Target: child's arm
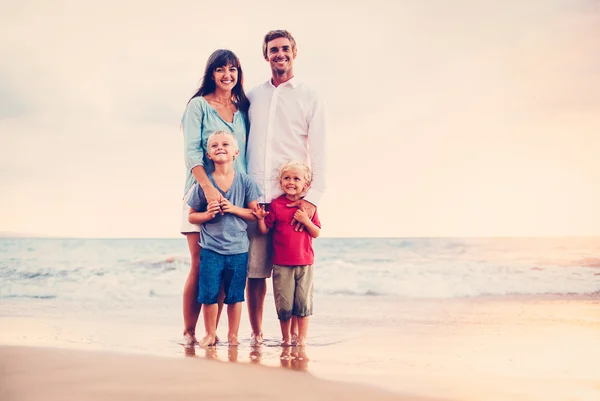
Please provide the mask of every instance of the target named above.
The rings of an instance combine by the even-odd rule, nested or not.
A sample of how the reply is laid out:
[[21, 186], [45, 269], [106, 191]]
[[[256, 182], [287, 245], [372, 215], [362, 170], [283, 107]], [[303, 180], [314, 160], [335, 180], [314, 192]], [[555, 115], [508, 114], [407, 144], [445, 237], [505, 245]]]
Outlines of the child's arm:
[[193, 224], [197, 224], [199, 225], [211, 220], [218, 214], [220, 210], [218, 201], [214, 201], [208, 204], [206, 212], [199, 212], [194, 209], [190, 207], [188, 218], [188, 221]]
[[253, 213], [253, 209], [257, 208], [258, 204], [256, 200], [249, 203], [247, 208], [239, 207], [234, 205], [225, 198], [223, 198], [220, 205], [222, 212], [226, 213], [230, 213], [235, 215], [241, 218], [246, 221], [256, 221], [256, 217]]
[[265, 219], [265, 218], [269, 213], [270, 212], [266, 211], [264, 206], [258, 208], [253, 211], [253, 213], [257, 220], [257, 223], [259, 231], [263, 234], [267, 234], [268, 233], [270, 229], [266, 226]]
[[311, 237], [316, 238], [320, 235], [320, 228], [309, 218], [307, 213], [303, 209], [298, 209], [294, 215], [294, 219], [299, 222], [303, 224], [305, 229]]

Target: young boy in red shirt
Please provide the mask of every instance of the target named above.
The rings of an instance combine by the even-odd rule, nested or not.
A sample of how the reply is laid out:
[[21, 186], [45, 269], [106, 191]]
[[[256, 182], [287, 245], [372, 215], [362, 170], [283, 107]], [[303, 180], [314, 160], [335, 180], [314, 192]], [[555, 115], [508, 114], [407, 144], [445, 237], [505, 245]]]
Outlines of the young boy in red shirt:
[[[273, 229], [273, 288], [275, 299], [275, 303], [282, 333], [282, 346], [292, 346], [291, 331], [292, 316], [296, 316], [298, 321], [298, 334], [297, 345], [305, 345], [308, 330], [309, 318], [312, 314], [313, 283], [314, 271], [313, 267], [314, 259], [314, 252], [312, 246], [312, 239], [319, 237], [321, 225], [316, 210], [312, 220], [303, 209], [287, 207], [289, 203], [301, 199], [310, 186], [312, 176], [310, 168], [306, 164], [298, 162], [287, 162], [282, 165], [279, 171], [279, 181], [284, 194], [271, 202], [267, 211], [264, 206], [258, 209], [254, 213], [258, 220], [258, 229], [264, 235]], [[290, 224], [292, 218], [304, 225], [304, 231], [295, 231], [295, 225]]]

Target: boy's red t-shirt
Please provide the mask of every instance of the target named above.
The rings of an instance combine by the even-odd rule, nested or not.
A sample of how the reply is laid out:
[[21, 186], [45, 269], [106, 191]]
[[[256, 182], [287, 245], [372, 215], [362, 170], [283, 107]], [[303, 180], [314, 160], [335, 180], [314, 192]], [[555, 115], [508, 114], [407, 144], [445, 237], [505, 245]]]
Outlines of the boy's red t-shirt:
[[[297, 208], [293, 207], [287, 207], [286, 204], [293, 203], [283, 195], [271, 202], [268, 210], [269, 214], [265, 218], [265, 224], [272, 231], [273, 245], [273, 264], [288, 266], [313, 265], [314, 261], [314, 252], [312, 248], [312, 238], [306, 230], [300, 231], [294, 231], [295, 225], [290, 224]], [[312, 220], [315, 225], [321, 228], [321, 224], [316, 210]]]

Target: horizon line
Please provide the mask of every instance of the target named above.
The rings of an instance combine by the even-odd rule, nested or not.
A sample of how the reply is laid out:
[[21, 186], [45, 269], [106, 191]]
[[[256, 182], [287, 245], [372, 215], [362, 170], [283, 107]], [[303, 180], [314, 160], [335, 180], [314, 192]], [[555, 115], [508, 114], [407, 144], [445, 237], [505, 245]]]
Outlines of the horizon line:
[[[326, 239], [549, 239], [572, 238], [600, 239], [600, 235], [543, 235], [539, 236], [525, 235], [516, 235], [510, 236], [506, 235], [490, 236], [459, 236], [451, 235], [449, 236], [361, 236], [345, 236], [341, 237], [331, 236], [319, 237]], [[0, 240], [5, 239], [71, 239], [94, 240], [165, 240], [184, 239], [180, 237], [80, 237], [58, 236], [20, 235], [19, 234], [3, 236], [0, 231]]]

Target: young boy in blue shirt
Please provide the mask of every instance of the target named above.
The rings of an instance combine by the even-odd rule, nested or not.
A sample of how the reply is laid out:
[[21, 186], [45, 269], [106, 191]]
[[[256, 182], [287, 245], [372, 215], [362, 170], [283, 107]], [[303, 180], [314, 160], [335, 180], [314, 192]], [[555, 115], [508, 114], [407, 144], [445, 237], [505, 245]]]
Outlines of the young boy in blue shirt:
[[198, 302], [202, 304], [203, 316], [206, 334], [199, 344], [204, 347], [215, 345], [218, 307], [217, 303], [220, 288], [222, 283], [226, 295], [225, 300], [228, 316], [228, 345], [239, 345], [238, 335], [245, 289], [249, 242], [246, 231], [247, 225], [245, 221], [254, 221], [253, 209], [257, 208], [257, 200], [261, 194], [257, 185], [249, 176], [234, 169], [233, 162], [239, 152], [237, 141], [233, 135], [224, 131], [217, 131], [208, 138], [207, 149], [207, 157], [214, 162], [215, 170], [207, 176], [223, 197], [222, 201], [207, 202], [201, 187], [196, 184], [188, 201], [190, 208], [188, 219], [190, 223], [201, 225], [200, 236], [201, 249]]

